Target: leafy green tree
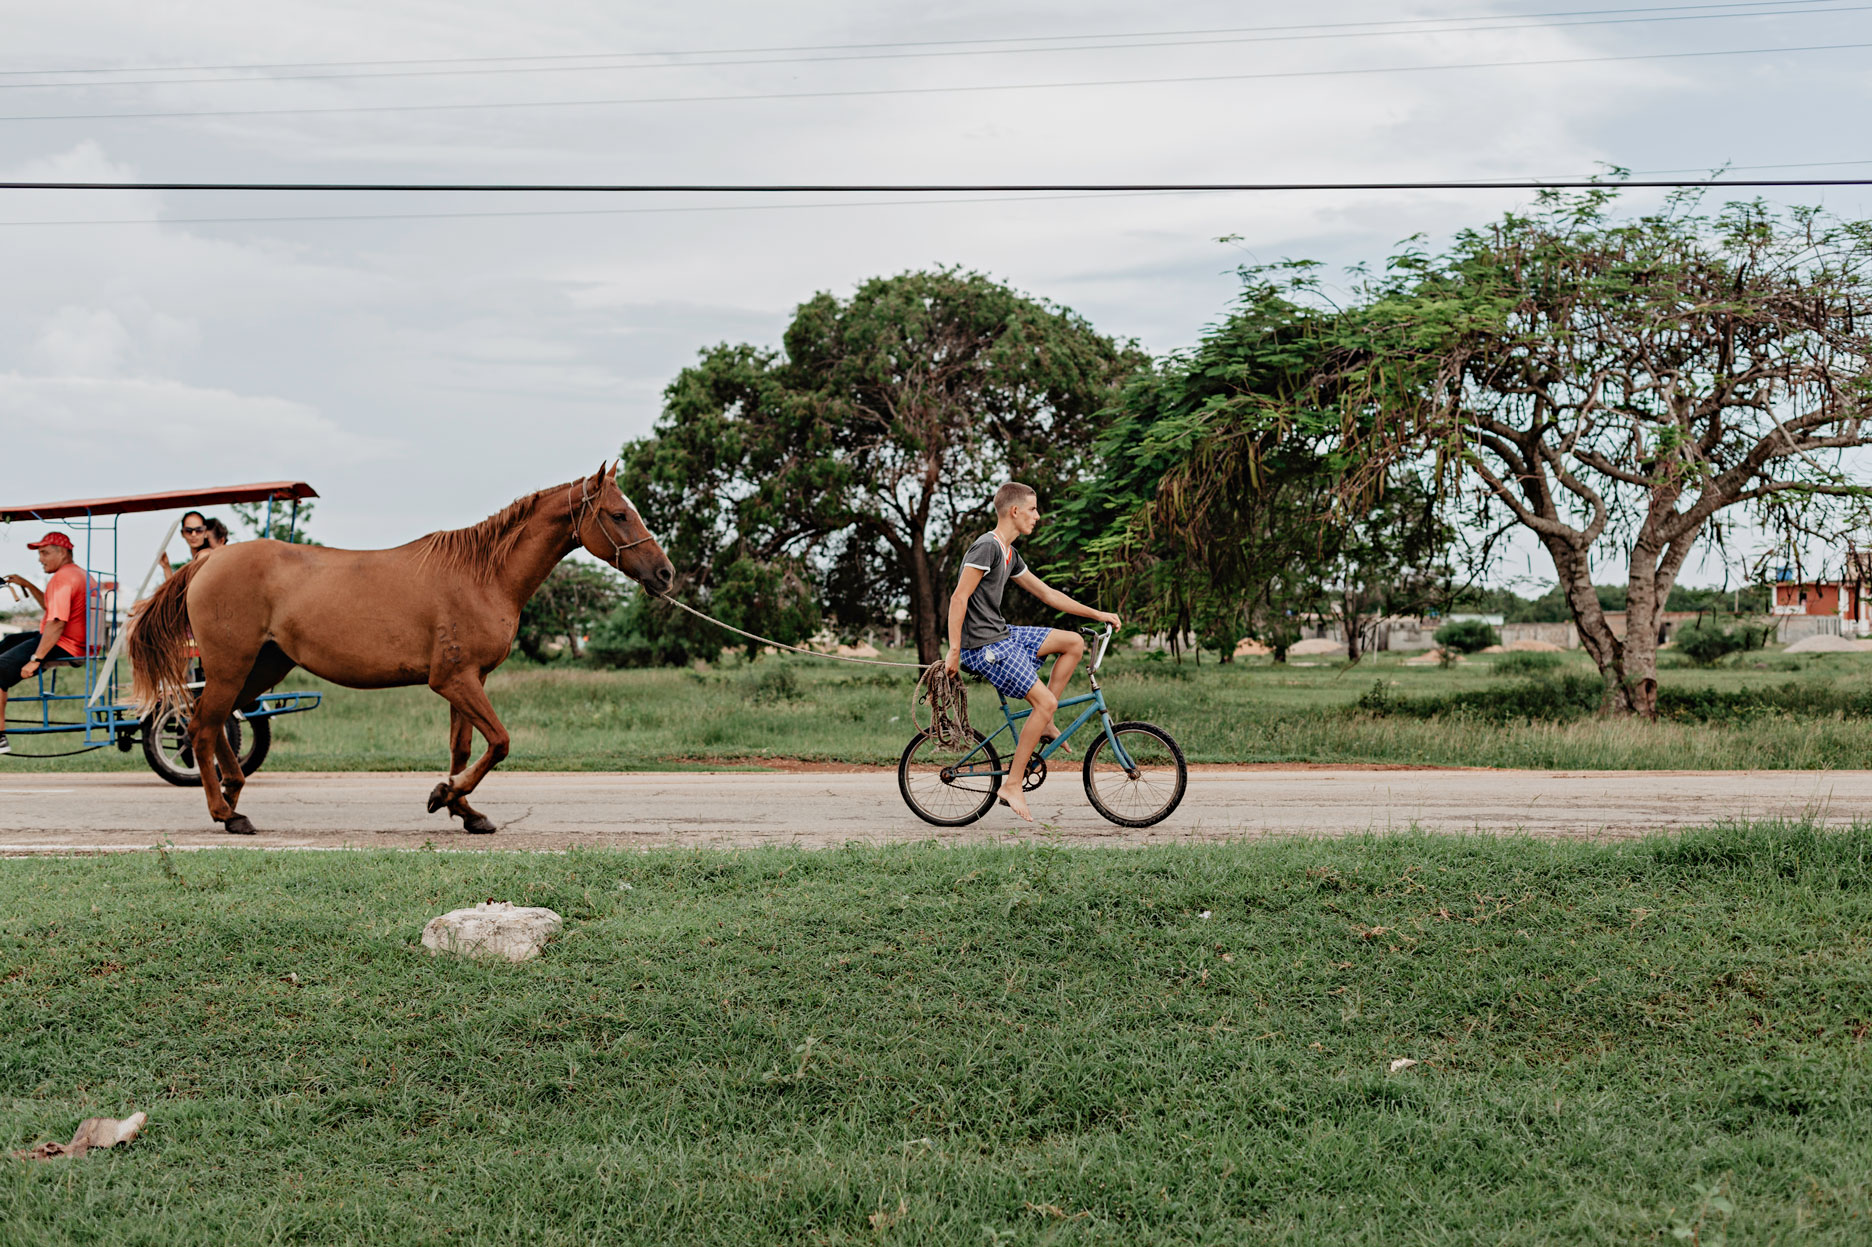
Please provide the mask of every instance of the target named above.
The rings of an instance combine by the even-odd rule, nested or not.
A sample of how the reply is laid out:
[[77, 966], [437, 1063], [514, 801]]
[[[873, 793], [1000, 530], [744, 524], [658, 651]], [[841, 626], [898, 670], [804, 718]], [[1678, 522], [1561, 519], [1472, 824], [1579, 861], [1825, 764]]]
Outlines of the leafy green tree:
[[[724, 573], [711, 600], [723, 621], [752, 633], [793, 644], [811, 635], [819, 627], [821, 616], [813, 587], [799, 572], [798, 567], [743, 558], [731, 563]], [[761, 642], [731, 635], [731, 639], [743, 644], [750, 659], [759, 657]]]
[[968, 542], [994, 523], [987, 506], [998, 484], [1016, 478], [1037, 488], [1044, 508], [1076, 478], [1117, 382], [1141, 362], [1136, 352], [1097, 333], [1077, 315], [967, 271], [940, 269], [869, 280], [845, 300], [824, 292], [798, 307], [778, 350], [725, 344], [709, 349], [667, 387], [663, 413], [651, 437], [624, 447], [624, 483], [679, 568], [679, 590], [707, 598], [743, 563], [810, 569], [819, 580], [837, 578], [830, 560], [855, 554], [888, 580], [841, 583], [842, 605], [882, 616], [900, 602], [909, 608], [922, 661], [940, 657], [947, 585]]
[[268, 504], [264, 502], [230, 504], [230, 508], [251, 537], [267, 537], [296, 544], [318, 545], [322, 544], [309, 536], [308, 529], [316, 503], [310, 499], [302, 499], [297, 502], [295, 521], [295, 505], [293, 501], [273, 502], [269, 528]]
[[[1572, 617], [1606, 684], [1608, 708], [1655, 718], [1658, 620], [1686, 560], [1701, 541], [1718, 539], [1731, 508], [1753, 508], [1758, 523], [1788, 537], [1837, 533], [1868, 493], [1847, 471], [1844, 454], [1872, 442], [1872, 425], [1864, 421], [1872, 343], [1864, 310], [1872, 299], [1872, 223], [1841, 222], [1810, 208], [1781, 213], [1760, 203], [1732, 204], [1711, 217], [1686, 195], [1637, 220], [1614, 218], [1615, 190], [1542, 194], [1534, 211], [1461, 233], [1441, 256], [1406, 249], [1365, 289], [1355, 310], [1336, 319], [1335, 387], [1382, 412], [1357, 454], [1369, 466], [1431, 453], [1507, 523], [1527, 528], [1551, 556]], [[1627, 629], [1615, 636], [1591, 577], [1594, 553], [1614, 546], [1625, 557]]]
[[1342, 445], [1347, 410], [1319, 381], [1330, 369], [1335, 313], [1305, 298], [1311, 278], [1303, 265], [1296, 274], [1251, 270], [1235, 313], [1206, 332], [1195, 348], [1134, 377], [1119, 396], [1113, 421], [1094, 446], [1097, 466], [1061, 508], [1066, 547], [1094, 554], [1078, 576], [1141, 625], [1179, 637], [1189, 629], [1213, 638], [1238, 628], [1264, 640], [1282, 657], [1305, 614], [1332, 613], [1344, 617], [1351, 656], [1358, 657], [1367, 612], [1413, 610], [1445, 591], [1448, 579], [1440, 563], [1450, 534], [1434, 495], [1418, 472], [1394, 465], [1356, 509], [1341, 505], [1348, 476]]
[[610, 570], [591, 563], [567, 560], [554, 568], [522, 610], [515, 644], [533, 661], [544, 659], [547, 645], [563, 639], [574, 659], [581, 657], [580, 638], [600, 620], [611, 614], [625, 598], [625, 582]]
[[[590, 661], [601, 666], [626, 668], [687, 665], [698, 657], [712, 657], [719, 652], [723, 642], [687, 634], [668, 619], [653, 617], [653, 611], [669, 609], [665, 603], [641, 591], [628, 591], [623, 602], [592, 627], [586, 653]], [[708, 631], [716, 638], [726, 635], [711, 627]]]
[[1481, 620], [1458, 620], [1443, 625], [1434, 632], [1433, 637], [1437, 644], [1445, 650], [1460, 653], [1474, 653], [1498, 643], [1498, 638], [1492, 626]]

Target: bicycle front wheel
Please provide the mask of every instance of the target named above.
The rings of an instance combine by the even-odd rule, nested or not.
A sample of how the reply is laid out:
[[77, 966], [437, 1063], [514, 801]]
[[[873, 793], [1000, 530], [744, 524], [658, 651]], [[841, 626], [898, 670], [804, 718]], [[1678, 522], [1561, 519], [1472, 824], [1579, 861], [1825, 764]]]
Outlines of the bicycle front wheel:
[[1125, 827], [1148, 827], [1165, 819], [1178, 807], [1187, 787], [1187, 766], [1177, 743], [1162, 729], [1150, 723], [1131, 721], [1115, 724], [1112, 729], [1134, 766], [1123, 766], [1109, 736], [1101, 733], [1088, 752], [1083, 765], [1084, 785], [1089, 801], [1101, 817]]
[[901, 757], [898, 770], [900, 792], [911, 811], [928, 824], [952, 827], [965, 826], [982, 818], [995, 804], [1001, 764], [993, 745], [978, 731], [970, 729], [976, 743], [972, 752], [947, 748], [927, 733], [920, 733], [910, 741]]

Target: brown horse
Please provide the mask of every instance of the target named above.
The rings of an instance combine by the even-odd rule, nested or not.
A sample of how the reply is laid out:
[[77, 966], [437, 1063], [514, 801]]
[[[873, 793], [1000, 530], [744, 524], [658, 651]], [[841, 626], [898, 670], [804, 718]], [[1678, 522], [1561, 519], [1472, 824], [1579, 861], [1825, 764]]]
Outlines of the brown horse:
[[[510, 652], [522, 608], [557, 564], [579, 546], [658, 593], [668, 589], [674, 574], [671, 563], [617, 485], [608, 463], [591, 477], [538, 491], [469, 528], [437, 532], [389, 550], [355, 551], [263, 540], [235, 543], [189, 565], [163, 585], [136, 618], [129, 639], [134, 698], [141, 708], [194, 702], [189, 731], [211, 817], [232, 834], [253, 834], [254, 825], [235, 810], [244, 780], [224, 730], [229, 714], [275, 686], [295, 665], [348, 688], [383, 688], [426, 683], [451, 704], [450, 773], [428, 798], [431, 813], [444, 806], [471, 832], [494, 832], [496, 826], [465, 801], [486, 774], [508, 754], [509, 738], [486, 695], [485, 680]], [[206, 684], [196, 699], [187, 687], [187, 645], [191, 632], [199, 649]], [[486, 740], [486, 752], [465, 774], [475, 730]]]

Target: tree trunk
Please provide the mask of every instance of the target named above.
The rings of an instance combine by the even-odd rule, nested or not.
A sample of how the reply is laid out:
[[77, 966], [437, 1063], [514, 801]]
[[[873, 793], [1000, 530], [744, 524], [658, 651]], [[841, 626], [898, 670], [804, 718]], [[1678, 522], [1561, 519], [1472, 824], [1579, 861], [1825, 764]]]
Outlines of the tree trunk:
[[1614, 713], [1634, 712], [1626, 679], [1626, 645], [1613, 632], [1600, 605], [1591, 575], [1590, 560], [1586, 550], [1575, 546], [1564, 539], [1543, 537], [1543, 541], [1554, 561], [1559, 582], [1578, 630], [1582, 646], [1594, 661], [1605, 684], [1605, 709]]
[[1363, 605], [1361, 596], [1346, 594], [1339, 600], [1337, 612], [1349, 662], [1356, 663], [1361, 659], [1363, 638], [1360, 626]]
[[914, 537], [909, 552], [912, 600], [911, 606], [918, 652], [918, 661], [926, 666], [941, 659], [946, 641], [946, 617], [939, 619], [934, 570], [920, 534]]
[[1627, 590], [1626, 630], [1623, 640], [1623, 701], [1629, 712], [1651, 719], [1656, 719], [1657, 654], [1662, 603], [1658, 586], [1655, 552], [1646, 549], [1641, 545], [1632, 551]]

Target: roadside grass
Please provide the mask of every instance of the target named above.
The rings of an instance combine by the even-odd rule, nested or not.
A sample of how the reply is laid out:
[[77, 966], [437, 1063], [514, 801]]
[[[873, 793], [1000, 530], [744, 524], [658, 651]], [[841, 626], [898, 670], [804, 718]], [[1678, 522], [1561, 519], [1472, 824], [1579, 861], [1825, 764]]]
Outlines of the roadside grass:
[[[1718, 669], [1668, 668], [1661, 675], [1665, 692], [1693, 700], [1709, 693], [1716, 720], [1643, 724], [1588, 718], [1572, 722], [1490, 721], [1489, 716], [1457, 714], [1428, 719], [1356, 713], [1356, 703], [1377, 685], [1401, 701], [1486, 695], [1530, 677], [1498, 678], [1488, 655], [1449, 669], [1407, 666], [1398, 655], [1375, 655], [1360, 663], [1169, 662], [1121, 652], [1107, 662], [1106, 695], [1117, 717], [1155, 721], [1175, 735], [1192, 762], [1361, 763], [1560, 769], [1823, 769], [1864, 766], [1872, 753], [1872, 718], [1825, 707], [1872, 705], [1872, 655], [1796, 655], [1756, 652]], [[779, 757], [892, 766], [911, 734], [912, 673], [771, 656], [750, 664], [735, 658], [709, 668], [615, 671], [509, 664], [490, 679], [490, 695], [514, 737], [508, 769], [637, 771]], [[446, 762], [447, 706], [425, 687], [357, 693], [294, 672], [282, 687], [320, 691], [327, 700], [317, 711], [277, 719], [269, 770], [441, 770]], [[142, 755], [108, 749], [65, 760], [3, 759], [0, 768], [19, 771], [144, 770]], [[1791, 684], [1809, 711], [1754, 711], [1726, 719], [1722, 696], [1782, 694]], [[971, 682], [972, 719], [986, 732], [997, 723], [993, 689]], [[1593, 676], [1584, 655], [1568, 654], [1534, 682]], [[20, 755], [69, 747], [72, 737], [14, 737]]]
[[[1413, 835], [1116, 851], [1027, 844], [569, 855], [201, 852], [8, 861], [0, 872], [0, 1138], [8, 1150], [69, 1133], [83, 1116], [148, 1111], [148, 1133], [131, 1147], [69, 1163], [0, 1162], [0, 1241], [15, 1243], [385, 1242], [934, 1243], [1865, 1242], [1872, 1219], [1872, 830], [1755, 822], [1614, 845]], [[568, 928], [537, 963], [496, 967], [428, 957], [417, 941], [428, 916], [491, 896], [557, 908]]]

